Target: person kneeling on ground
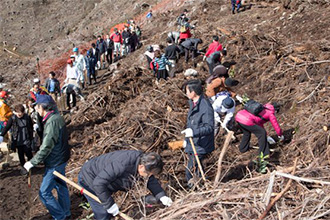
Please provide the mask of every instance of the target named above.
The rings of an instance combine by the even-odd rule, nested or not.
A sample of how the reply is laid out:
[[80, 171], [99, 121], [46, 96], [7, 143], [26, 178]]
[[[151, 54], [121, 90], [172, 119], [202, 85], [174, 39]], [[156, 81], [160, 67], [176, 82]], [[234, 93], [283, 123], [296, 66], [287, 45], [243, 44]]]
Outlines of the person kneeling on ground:
[[[251, 132], [257, 136], [258, 140], [259, 149], [258, 154], [259, 154], [258, 161], [258, 172], [263, 173], [267, 172], [266, 168], [267, 162], [265, 159], [269, 158], [270, 151], [267, 139], [267, 133], [263, 125], [269, 121], [270, 121], [277, 134], [280, 141], [284, 140], [284, 137], [274, 112], [279, 112], [280, 108], [279, 104], [275, 103], [268, 103], [262, 106], [262, 105], [258, 103], [261, 107], [259, 111], [256, 115], [251, 113], [247, 109], [240, 110], [235, 117], [236, 121], [243, 132], [243, 137], [239, 147], [241, 153], [247, 152], [250, 148], [250, 144]], [[246, 107], [248, 103], [244, 105], [246, 109]], [[255, 103], [255, 101], [251, 100], [247, 102], [253, 101]]]
[[[221, 127], [225, 129], [232, 130], [233, 130], [233, 117], [235, 110], [235, 101], [230, 97], [230, 93], [227, 91], [222, 91], [216, 95], [216, 98], [212, 106], [214, 110], [215, 129], [214, 133], [215, 137], [218, 131], [219, 125], [220, 122]], [[223, 121], [221, 121], [221, 117], [224, 117]]]
[[85, 163], [81, 169], [78, 178], [78, 183], [84, 188], [98, 197], [102, 203], [101, 204], [93, 199], [85, 195], [94, 213], [95, 219], [99, 220], [104, 219], [108, 219], [112, 216], [116, 216], [119, 212], [119, 208], [113, 199], [112, 194], [118, 191], [127, 191], [133, 187], [135, 181], [141, 178], [148, 178], [147, 187], [152, 193], [156, 199], [166, 206], [170, 206], [172, 201], [165, 193], [155, 176], [161, 173], [163, 168], [163, 163], [161, 157], [155, 153], [144, 153], [140, 151], [130, 150], [124, 150], [122, 151], [117, 151], [105, 154], [94, 158]]
[[19, 104], [14, 107], [14, 114], [9, 119], [7, 124], [1, 132], [0, 137], [0, 144], [3, 140], [3, 138], [11, 128], [12, 142], [10, 147], [12, 151], [16, 152], [16, 148], [18, 154], [19, 160], [22, 167], [21, 171], [21, 175], [26, 175], [27, 171], [23, 167], [25, 163], [25, 157], [26, 155], [29, 161], [33, 158], [31, 146], [33, 139], [33, 129], [34, 127], [31, 119], [25, 112], [25, 107], [21, 104]]

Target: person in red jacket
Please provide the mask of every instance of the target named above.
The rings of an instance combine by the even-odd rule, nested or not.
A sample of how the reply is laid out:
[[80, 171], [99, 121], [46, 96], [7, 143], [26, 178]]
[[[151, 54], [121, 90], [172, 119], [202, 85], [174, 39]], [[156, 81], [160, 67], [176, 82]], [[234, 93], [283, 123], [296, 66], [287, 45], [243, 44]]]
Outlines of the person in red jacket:
[[123, 42], [121, 32], [120, 34], [117, 28], [115, 28], [114, 31], [115, 31], [110, 37], [110, 38], [114, 43], [114, 61], [117, 61], [120, 57], [121, 45]]
[[263, 125], [269, 121], [272, 125], [276, 132], [280, 141], [284, 141], [284, 136], [276, 118], [275, 113], [279, 111], [280, 107], [277, 103], [268, 103], [262, 106], [265, 108], [260, 112], [258, 116], [255, 115], [244, 109], [239, 111], [236, 116], [235, 119], [239, 126], [243, 132], [242, 140], [240, 144], [239, 149], [241, 153], [247, 152], [250, 148], [250, 143], [251, 133], [255, 134], [258, 139], [259, 151], [260, 167], [264, 167], [263, 171], [259, 170], [262, 173], [266, 172], [266, 167], [267, 163], [262, 159], [269, 157], [270, 151], [269, 146], [267, 140], [267, 133]]
[[213, 41], [209, 46], [207, 51], [203, 59], [205, 61], [209, 56], [215, 52], [220, 51], [224, 50], [223, 49], [222, 45], [219, 42], [219, 37], [215, 35], [213, 37]]
[[194, 26], [190, 25], [188, 21], [188, 18], [185, 17], [183, 22], [180, 27], [180, 30], [179, 43], [181, 43], [187, 39], [192, 37], [192, 35], [190, 31], [190, 29], [194, 29]]

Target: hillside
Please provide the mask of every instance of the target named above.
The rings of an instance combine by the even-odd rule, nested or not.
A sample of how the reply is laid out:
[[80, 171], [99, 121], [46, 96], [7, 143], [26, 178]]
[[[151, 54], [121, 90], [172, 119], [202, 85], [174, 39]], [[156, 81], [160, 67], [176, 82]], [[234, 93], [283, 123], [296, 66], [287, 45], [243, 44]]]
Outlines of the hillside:
[[[97, 155], [119, 149], [137, 149], [157, 152], [164, 158], [165, 170], [160, 179], [167, 192], [175, 202], [172, 207], [166, 209], [159, 206], [143, 209], [138, 198], [144, 195], [144, 188], [135, 188], [128, 194], [120, 193], [116, 195], [122, 211], [134, 218], [159, 219], [259, 219], [268, 203], [288, 185], [288, 189], [264, 219], [329, 219], [330, 165], [329, 125], [330, 119], [330, 75], [330, 28], [329, 1], [325, 0], [277, 0], [260, 0], [245, 3], [245, 10], [238, 14], [231, 15], [229, 1], [207, 1], [195, 0], [168, 4], [166, 10], [162, 7], [155, 7], [152, 23], [143, 23], [143, 47], [99, 74], [102, 82], [88, 90], [87, 102], [81, 102], [77, 111], [66, 116], [70, 133], [70, 143], [73, 147], [67, 172], [69, 178], [76, 179], [79, 169], [85, 161]], [[215, 150], [206, 162], [206, 169], [210, 184], [190, 192], [185, 189], [184, 166], [186, 159], [182, 151], [170, 151], [166, 143], [183, 138], [179, 132], [185, 128], [188, 101], [181, 87], [186, 80], [182, 74], [156, 86], [151, 72], [147, 69], [143, 55], [147, 45], [155, 43], [165, 45], [167, 32], [175, 30], [175, 19], [185, 7], [189, 10], [189, 16], [196, 29], [193, 36], [203, 39], [202, 49], [210, 43], [212, 35], [219, 34], [221, 43], [227, 48], [228, 54], [223, 60], [234, 64], [234, 78], [240, 81], [236, 91], [261, 102], [278, 101], [283, 107], [277, 117], [284, 132], [285, 142], [276, 145], [271, 155], [271, 166], [267, 175], [260, 175], [250, 166], [257, 153], [255, 149], [241, 155], [238, 149], [239, 142], [231, 142], [222, 164], [221, 184], [212, 188], [219, 156], [226, 137], [223, 133], [217, 137]], [[1, 51], [1, 79], [9, 85], [14, 95], [12, 102], [20, 101], [35, 71], [35, 58], [25, 55], [29, 48], [36, 46], [39, 56], [43, 45], [34, 40], [32, 32], [27, 44], [18, 47], [21, 57], [9, 56], [8, 52]], [[91, 40], [97, 29], [86, 32], [83, 27], [98, 24], [104, 28], [108, 28], [128, 18], [139, 16], [145, 11], [130, 10], [127, 4], [119, 4], [117, 10], [111, 11], [103, 10], [102, 18], [81, 16], [112, 2], [110, 1], [92, 1], [80, 6], [79, 16], [67, 27], [76, 30], [68, 35], [76, 44], [83, 45]], [[19, 168], [14, 166], [1, 173], [1, 213], [7, 213], [0, 219], [26, 219], [28, 211], [26, 178], [18, 176]], [[38, 169], [33, 177], [31, 215], [38, 219], [50, 219], [37, 196], [43, 171]], [[48, 44], [55, 46], [60, 43], [67, 46], [57, 51], [45, 53], [45, 60], [54, 60], [70, 49], [70, 43], [61, 30]], [[77, 192], [71, 190], [72, 219], [85, 218], [90, 212], [78, 207], [83, 198]], [[206, 66], [199, 57], [198, 71], [200, 79], [204, 81], [208, 75]], [[60, 14], [69, 14], [66, 7], [42, 0]], [[42, 5], [34, 5], [32, 0], [30, 10], [40, 9], [39, 20], [49, 11]], [[288, 178], [280, 177], [280, 173], [292, 173], [301, 179], [288, 184]], [[39, 27], [42, 31], [58, 23], [51, 19]], [[101, 22], [107, 17], [116, 18], [107, 25]], [[183, 66], [181, 61], [178, 68], [182, 70], [192, 67], [192, 63]], [[270, 135], [277, 136], [270, 125], [265, 128]], [[113, 13], [125, 12], [118, 18]], [[15, 34], [15, 40], [21, 31], [16, 29]], [[3, 39], [10, 39], [7, 32]], [[236, 135], [240, 141], [242, 135]], [[279, 171], [275, 177], [273, 171]], [[78, 0], [71, 7], [77, 6]], [[150, 1], [151, 6], [157, 3]]]

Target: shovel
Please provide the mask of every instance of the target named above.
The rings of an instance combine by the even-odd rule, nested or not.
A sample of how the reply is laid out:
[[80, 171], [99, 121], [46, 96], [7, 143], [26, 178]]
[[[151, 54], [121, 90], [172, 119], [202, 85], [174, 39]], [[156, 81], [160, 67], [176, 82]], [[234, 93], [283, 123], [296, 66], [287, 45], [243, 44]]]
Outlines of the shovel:
[[202, 176], [202, 178], [205, 182], [206, 180], [203, 170], [203, 169], [200, 162], [195, 146], [193, 142], [193, 140], [191, 136], [189, 139], [194, 152], [194, 153], [199, 169]]
[[32, 197], [31, 192], [31, 170], [30, 168], [28, 175], [28, 209], [27, 218], [28, 220], [30, 219], [31, 209], [31, 204], [32, 206], [31, 201], [31, 195]]
[[[96, 201], [100, 203], [102, 203], [101, 202], [97, 196], [86, 190], [82, 187], [77, 184], [64, 176], [56, 171], [54, 171], [53, 174], [64, 181], [78, 190], [82, 193], [90, 197]], [[132, 218], [121, 212], [119, 212], [119, 216], [126, 220], [133, 220]]]

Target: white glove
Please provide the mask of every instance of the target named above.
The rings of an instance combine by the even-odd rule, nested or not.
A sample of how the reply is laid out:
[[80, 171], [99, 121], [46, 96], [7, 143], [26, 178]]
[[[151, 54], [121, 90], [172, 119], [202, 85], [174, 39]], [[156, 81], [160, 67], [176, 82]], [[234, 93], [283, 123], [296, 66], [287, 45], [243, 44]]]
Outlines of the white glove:
[[34, 124], [33, 127], [34, 132], [35, 131], [39, 128], [38, 124]]
[[241, 104], [243, 102], [243, 98], [241, 96], [237, 95], [236, 94], [236, 98]]
[[267, 142], [270, 144], [275, 144], [276, 143], [274, 139], [272, 137], [268, 136], [267, 137]]
[[193, 130], [190, 128], [188, 128], [184, 130], [180, 133], [183, 134], [185, 134], [185, 137], [189, 137], [187, 138], [192, 137], [193, 137]]
[[28, 171], [33, 167], [32, 163], [29, 161], [24, 164], [24, 168]]
[[279, 137], [278, 135], [279, 141], [283, 141], [284, 139], [284, 135], [280, 136]]
[[173, 201], [171, 200], [172, 199], [166, 196], [164, 196], [160, 198], [160, 200], [164, 206], [168, 206], [168, 207], [172, 205]]
[[186, 148], [187, 144], [187, 143], [186, 139], [183, 143], [183, 148]]
[[119, 213], [119, 208], [117, 204], [115, 202], [107, 211], [108, 213], [114, 216], [118, 215]]
[[203, 61], [207, 60], [206, 59], [206, 56], [203, 56]]
[[175, 64], [172, 63], [171, 66], [173, 69], [175, 66]]
[[105, 54], [106, 55], [109, 53], [106, 51]]
[[0, 143], [4, 142], [3, 141], [3, 136], [0, 136]]

